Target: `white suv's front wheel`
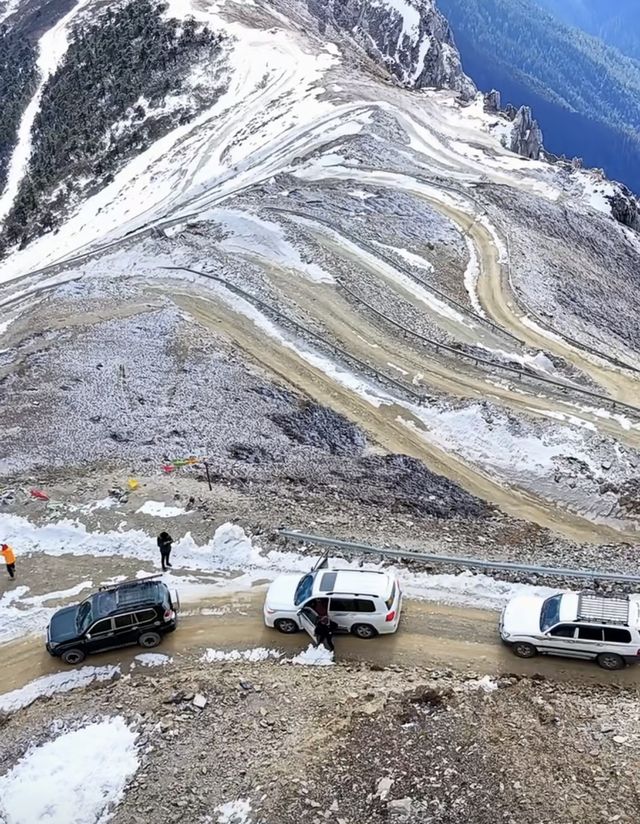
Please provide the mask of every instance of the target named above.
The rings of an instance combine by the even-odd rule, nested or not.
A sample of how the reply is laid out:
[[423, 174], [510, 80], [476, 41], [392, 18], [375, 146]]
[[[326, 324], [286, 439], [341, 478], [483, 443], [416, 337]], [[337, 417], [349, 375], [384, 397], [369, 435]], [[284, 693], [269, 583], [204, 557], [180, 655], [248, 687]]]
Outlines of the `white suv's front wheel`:
[[625, 668], [625, 661], [620, 655], [613, 653], [603, 653], [598, 656], [596, 660], [599, 666], [607, 670], [617, 670]]
[[537, 648], [532, 644], [525, 642], [516, 642], [511, 647], [513, 653], [517, 656], [523, 658], [534, 658], [538, 653]]
[[293, 634], [299, 632], [299, 627], [297, 623], [292, 619], [282, 618], [284, 619], [277, 619], [274, 624], [275, 628], [279, 631], [285, 634]]

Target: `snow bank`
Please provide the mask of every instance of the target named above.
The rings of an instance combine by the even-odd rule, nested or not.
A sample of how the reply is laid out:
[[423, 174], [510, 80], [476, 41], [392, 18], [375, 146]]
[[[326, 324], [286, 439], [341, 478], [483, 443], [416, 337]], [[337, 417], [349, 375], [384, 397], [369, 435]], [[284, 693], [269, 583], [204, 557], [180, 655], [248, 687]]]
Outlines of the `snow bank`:
[[486, 693], [490, 693], [495, 691], [498, 689], [498, 685], [488, 674], [479, 679], [474, 679], [466, 681], [464, 685], [466, 689], [478, 691], [482, 691]]
[[10, 771], [0, 778], [0, 819], [6, 824], [95, 824], [105, 824], [111, 817], [115, 807], [123, 796], [126, 784], [139, 767], [136, 745], [137, 735], [127, 726], [122, 717], [114, 717], [71, 732], [65, 732], [52, 741], [31, 749]]
[[310, 643], [306, 650], [288, 660], [294, 665], [317, 666], [330, 666], [334, 664], [334, 653], [329, 651], [323, 646], [316, 647]]
[[146, 667], [164, 666], [171, 663], [173, 659], [171, 656], [159, 653], [142, 653], [135, 656], [135, 661]]
[[39, 596], [28, 596], [29, 586], [18, 586], [14, 589], [8, 590], [0, 597], [0, 644], [25, 635], [44, 631], [55, 609], [44, 605], [52, 601], [57, 601], [76, 596], [86, 589], [92, 587], [92, 581], [85, 581], [66, 590], [52, 592]]
[[85, 687], [94, 682], [108, 681], [120, 675], [120, 667], [108, 665], [99, 667], [87, 666], [40, 677], [20, 688], [4, 694], [0, 695], [0, 712], [10, 713], [28, 706], [39, 698], [51, 696], [57, 693], [64, 693], [76, 689]]
[[232, 662], [255, 662], [264, 661], [270, 659], [278, 659], [282, 657], [283, 653], [279, 651], [262, 647], [245, 650], [235, 650], [227, 651], [208, 648], [203, 655], [200, 660], [205, 663]]
[[154, 501], [149, 500], [145, 502], [137, 511], [137, 513], [147, 514], [155, 517], [168, 518], [176, 517], [182, 515], [189, 514], [184, 508], [171, 506], [167, 505], [162, 502]]

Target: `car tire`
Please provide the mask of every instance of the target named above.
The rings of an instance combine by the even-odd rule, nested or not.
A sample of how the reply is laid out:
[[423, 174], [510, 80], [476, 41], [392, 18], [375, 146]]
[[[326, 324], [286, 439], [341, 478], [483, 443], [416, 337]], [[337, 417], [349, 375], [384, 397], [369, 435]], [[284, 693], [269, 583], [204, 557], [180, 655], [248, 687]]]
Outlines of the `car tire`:
[[151, 648], [155, 647], [159, 645], [161, 641], [161, 637], [158, 633], [154, 632], [145, 632], [140, 635], [138, 642], [139, 645], [144, 648]]
[[602, 653], [597, 656], [596, 661], [601, 668], [611, 671], [622, 669], [625, 667], [625, 661], [621, 656], [615, 653]]
[[297, 623], [292, 619], [277, 619], [274, 623], [274, 627], [280, 632], [284, 634], [294, 634], [299, 631], [299, 627]]
[[357, 637], [361, 639], [370, 639], [374, 637], [378, 634], [376, 629], [372, 626], [368, 624], [362, 624], [354, 624], [351, 628], [351, 633]]
[[512, 652], [518, 657], [525, 658], [533, 658], [538, 654], [538, 650], [534, 645], [524, 642], [517, 642], [511, 645]]
[[83, 650], [79, 649], [69, 649], [62, 653], [61, 659], [65, 664], [72, 665], [76, 665], [82, 662], [85, 658], [86, 654]]

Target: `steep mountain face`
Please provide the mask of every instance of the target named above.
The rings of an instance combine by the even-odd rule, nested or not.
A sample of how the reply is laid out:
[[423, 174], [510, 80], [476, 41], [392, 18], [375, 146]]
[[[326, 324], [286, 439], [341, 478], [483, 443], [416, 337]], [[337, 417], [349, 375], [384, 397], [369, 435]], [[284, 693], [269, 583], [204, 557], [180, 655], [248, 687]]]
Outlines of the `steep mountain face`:
[[308, 9], [319, 19], [321, 33], [333, 30], [346, 33], [375, 60], [383, 64], [402, 84], [412, 88], [431, 87], [456, 90], [464, 99], [471, 99], [476, 91], [473, 83], [463, 72], [459, 54], [454, 42], [449, 24], [435, 6], [435, 0], [307, 0]]
[[[586, 166], [603, 168], [609, 177], [620, 180], [640, 194], [640, 139], [638, 135], [640, 120], [640, 64], [599, 40], [564, 24], [547, 12], [534, 0], [440, 0], [439, 5], [450, 21], [466, 70], [481, 90], [500, 89], [504, 103], [530, 106], [544, 129], [546, 146], [553, 153], [582, 158]], [[610, 3], [612, 10], [618, 5]]]

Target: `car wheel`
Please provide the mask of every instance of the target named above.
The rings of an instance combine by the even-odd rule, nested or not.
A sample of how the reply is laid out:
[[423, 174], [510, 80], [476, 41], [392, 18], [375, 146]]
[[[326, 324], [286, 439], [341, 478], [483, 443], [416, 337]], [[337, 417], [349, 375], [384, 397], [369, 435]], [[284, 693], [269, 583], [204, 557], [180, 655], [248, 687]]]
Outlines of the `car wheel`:
[[363, 639], [368, 639], [372, 638], [377, 635], [377, 631], [373, 626], [366, 624], [354, 624], [351, 629], [351, 633], [357, 637]]
[[80, 649], [70, 649], [61, 654], [61, 658], [63, 662], [69, 665], [75, 665], [81, 663], [85, 659], [86, 655], [84, 651]]
[[523, 658], [531, 658], [535, 657], [538, 653], [537, 648], [531, 644], [524, 642], [517, 642], [512, 645], [512, 652], [517, 656]]
[[139, 645], [145, 648], [150, 648], [155, 647], [160, 644], [161, 640], [161, 636], [155, 632], [145, 632], [139, 636], [138, 643]]
[[279, 619], [275, 621], [274, 625], [277, 630], [285, 634], [293, 634], [299, 631], [299, 627], [297, 623], [292, 619]]
[[598, 655], [596, 660], [599, 666], [607, 670], [617, 670], [625, 668], [625, 661], [620, 655], [613, 653], [604, 653], [599, 655]]

